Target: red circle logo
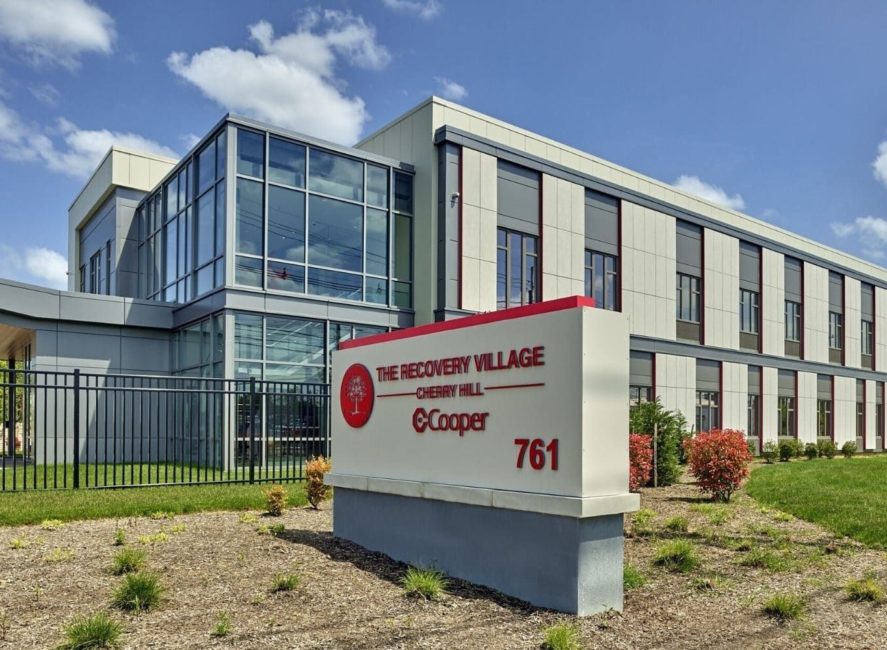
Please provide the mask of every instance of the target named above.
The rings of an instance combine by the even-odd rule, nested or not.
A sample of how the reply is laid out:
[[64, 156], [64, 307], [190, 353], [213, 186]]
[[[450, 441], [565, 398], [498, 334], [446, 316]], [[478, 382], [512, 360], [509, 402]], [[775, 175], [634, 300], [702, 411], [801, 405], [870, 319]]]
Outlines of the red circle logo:
[[363, 364], [352, 364], [344, 374], [340, 389], [340, 407], [344, 418], [351, 428], [361, 428], [369, 420], [374, 404], [374, 385], [369, 371]]

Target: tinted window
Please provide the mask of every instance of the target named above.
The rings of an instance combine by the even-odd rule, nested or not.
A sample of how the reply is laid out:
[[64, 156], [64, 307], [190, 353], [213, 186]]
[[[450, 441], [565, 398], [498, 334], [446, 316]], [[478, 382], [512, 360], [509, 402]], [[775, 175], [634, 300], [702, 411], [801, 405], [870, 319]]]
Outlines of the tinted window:
[[362, 270], [363, 246], [362, 219], [362, 207], [322, 197], [310, 196], [309, 249], [308, 264], [317, 265], [358, 272]]
[[268, 257], [304, 262], [305, 213], [305, 206], [304, 193], [273, 186], [268, 186]]
[[264, 178], [264, 139], [263, 135], [249, 131], [239, 129], [237, 139], [237, 173], [260, 178]]
[[312, 149], [310, 153], [310, 174], [309, 185], [311, 190], [355, 201], [363, 201], [363, 166], [361, 162], [316, 149]]
[[271, 137], [269, 143], [269, 169], [268, 173], [270, 181], [298, 187], [304, 187], [305, 165], [305, 147], [297, 144]]

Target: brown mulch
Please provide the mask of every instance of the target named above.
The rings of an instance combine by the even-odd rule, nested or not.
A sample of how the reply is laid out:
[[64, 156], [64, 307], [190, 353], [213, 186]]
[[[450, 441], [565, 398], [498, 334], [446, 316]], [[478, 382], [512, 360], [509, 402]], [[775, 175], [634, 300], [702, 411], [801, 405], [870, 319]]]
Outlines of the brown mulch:
[[[109, 572], [115, 528], [123, 528], [131, 545], [147, 549], [149, 569], [158, 572], [168, 590], [161, 608], [139, 615], [111, 612], [124, 625], [123, 648], [539, 648], [545, 626], [575, 618], [535, 608], [492, 591], [452, 580], [447, 595], [437, 603], [405, 598], [399, 584], [405, 566], [331, 537], [331, 512], [291, 509], [278, 519], [230, 512], [183, 515], [167, 521], [144, 518], [69, 523], [54, 531], [35, 526], [0, 528], [0, 648], [52, 648], [63, 641], [62, 625], [76, 615], [105, 610], [118, 579]], [[584, 648], [878, 648], [887, 646], [887, 607], [847, 601], [842, 589], [847, 581], [871, 571], [887, 585], [887, 561], [884, 554], [832, 535], [817, 526], [762, 509], [741, 492], [727, 508], [727, 521], [712, 523], [711, 513], [692, 508], [705, 502], [691, 484], [642, 493], [642, 506], [656, 511], [650, 532], [636, 535], [627, 516], [626, 560], [643, 572], [648, 584], [627, 593], [624, 611], [577, 620]], [[697, 544], [703, 564], [689, 574], [671, 574], [650, 564], [657, 544], [680, 536]], [[760, 614], [762, 601], [777, 591], [806, 596], [809, 609], [805, 619], [781, 625]], [[781, 571], [740, 566], [749, 545], [769, 550], [789, 564]], [[294, 592], [270, 594], [270, 583], [277, 573], [297, 573], [301, 583]], [[221, 612], [229, 613], [233, 631], [224, 639], [210, 636]], [[688, 518], [689, 531], [672, 533], [664, 525], [674, 515]], [[166, 530], [169, 539], [143, 546], [136, 538]], [[278, 537], [258, 532], [256, 528], [282, 522], [286, 531]], [[26, 539], [26, 548], [11, 549], [12, 539]]]

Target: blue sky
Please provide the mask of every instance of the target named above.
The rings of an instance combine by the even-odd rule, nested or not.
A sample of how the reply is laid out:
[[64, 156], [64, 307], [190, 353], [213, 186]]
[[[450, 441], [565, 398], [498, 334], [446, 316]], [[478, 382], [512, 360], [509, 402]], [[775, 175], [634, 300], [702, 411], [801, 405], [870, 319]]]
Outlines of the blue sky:
[[67, 208], [111, 141], [181, 155], [229, 109], [348, 145], [435, 93], [863, 257], [882, 263], [887, 249], [887, 85], [882, 65], [887, 59], [887, 2], [658, 2], [394, 0], [332, 1], [321, 3], [269, 1], [110, 2], [105, 0], [3, 0], [0, 4], [0, 276], [58, 286], [64, 283]]

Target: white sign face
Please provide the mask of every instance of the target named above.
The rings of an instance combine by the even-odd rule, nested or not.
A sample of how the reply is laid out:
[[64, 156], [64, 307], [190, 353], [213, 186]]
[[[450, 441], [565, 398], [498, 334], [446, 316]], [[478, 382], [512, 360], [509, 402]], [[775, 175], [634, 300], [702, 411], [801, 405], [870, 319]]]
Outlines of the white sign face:
[[624, 315], [587, 307], [585, 298], [572, 298], [385, 334], [347, 343], [333, 354], [332, 450], [335, 476], [366, 477], [571, 497], [609, 496], [628, 493], [628, 327]]

